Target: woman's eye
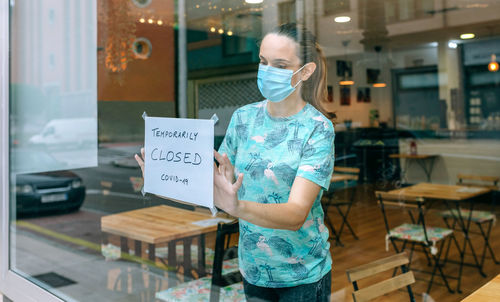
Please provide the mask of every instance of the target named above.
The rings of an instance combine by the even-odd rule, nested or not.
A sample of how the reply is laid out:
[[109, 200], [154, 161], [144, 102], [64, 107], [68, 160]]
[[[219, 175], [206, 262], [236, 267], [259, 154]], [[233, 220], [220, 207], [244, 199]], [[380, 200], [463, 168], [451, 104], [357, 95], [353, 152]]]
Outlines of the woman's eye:
[[278, 65], [275, 67], [282, 69], [286, 69], [287, 66], [285, 65]]

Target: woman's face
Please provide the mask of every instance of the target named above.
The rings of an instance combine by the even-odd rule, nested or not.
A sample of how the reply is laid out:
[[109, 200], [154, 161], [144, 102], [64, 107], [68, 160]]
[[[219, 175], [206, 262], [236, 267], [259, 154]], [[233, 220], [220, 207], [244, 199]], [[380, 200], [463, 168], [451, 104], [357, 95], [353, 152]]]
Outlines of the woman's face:
[[[259, 56], [260, 58], [260, 64], [269, 65], [273, 67], [292, 70], [294, 72], [302, 67], [299, 57], [297, 56], [298, 50], [298, 43], [286, 36], [270, 33], [265, 36], [261, 43]], [[292, 77], [291, 85], [294, 87], [299, 80], [306, 81], [314, 71], [316, 66], [314, 63], [307, 63], [303, 69]]]

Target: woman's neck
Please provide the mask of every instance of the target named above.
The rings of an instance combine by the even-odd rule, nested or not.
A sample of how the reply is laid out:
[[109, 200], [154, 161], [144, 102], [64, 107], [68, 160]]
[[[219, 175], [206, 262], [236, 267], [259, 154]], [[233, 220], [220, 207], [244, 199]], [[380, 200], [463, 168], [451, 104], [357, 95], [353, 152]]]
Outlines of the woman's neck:
[[306, 104], [306, 102], [302, 100], [303, 99], [299, 97], [298, 90], [293, 93], [284, 100], [280, 102], [275, 102], [267, 101], [267, 109], [269, 114], [274, 117], [286, 117], [291, 116], [299, 112], [303, 109]]

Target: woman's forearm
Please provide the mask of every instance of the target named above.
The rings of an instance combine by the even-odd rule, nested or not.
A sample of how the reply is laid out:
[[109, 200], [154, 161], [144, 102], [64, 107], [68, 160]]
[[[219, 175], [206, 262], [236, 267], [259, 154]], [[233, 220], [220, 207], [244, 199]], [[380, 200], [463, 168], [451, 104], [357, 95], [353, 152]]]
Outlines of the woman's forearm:
[[305, 208], [293, 203], [271, 204], [265, 204], [249, 201], [240, 200], [238, 208], [233, 215], [251, 223], [262, 227], [276, 229], [283, 229], [296, 231], [302, 226], [309, 213], [310, 208]]

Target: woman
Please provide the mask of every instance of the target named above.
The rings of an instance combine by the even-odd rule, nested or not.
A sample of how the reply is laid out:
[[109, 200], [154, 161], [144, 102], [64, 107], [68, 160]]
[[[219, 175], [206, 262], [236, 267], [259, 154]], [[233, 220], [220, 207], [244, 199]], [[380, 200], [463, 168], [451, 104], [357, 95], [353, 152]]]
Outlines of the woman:
[[[321, 50], [310, 32], [300, 29], [294, 24], [285, 24], [264, 36], [260, 48], [260, 62], [258, 74], [258, 87], [266, 100], [244, 106], [234, 113], [219, 151], [214, 153], [220, 167], [214, 166], [214, 199], [216, 206], [240, 220], [239, 264], [244, 280], [245, 296], [251, 301], [328, 301], [331, 289], [331, 259], [329, 251], [328, 230], [324, 224], [324, 214], [320, 202], [323, 189], [328, 189], [333, 168], [334, 132], [333, 125], [321, 112], [320, 102], [326, 99], [326, 64]], [[137, 158], [142, 167], [142, 160]]]

